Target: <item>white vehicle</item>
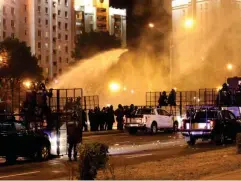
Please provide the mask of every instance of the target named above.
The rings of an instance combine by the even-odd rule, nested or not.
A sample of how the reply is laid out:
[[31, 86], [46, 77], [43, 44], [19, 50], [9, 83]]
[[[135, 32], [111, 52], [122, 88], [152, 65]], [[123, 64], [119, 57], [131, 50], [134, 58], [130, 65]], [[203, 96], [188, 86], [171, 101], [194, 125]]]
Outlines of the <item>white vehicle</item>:
[[142, 109], [138, 109], [135, 115], [126, 118], [125, 127], [129, 132], [131, 134], [135, 134], [139, 130], [144, 130], [151, 131], [152, 134], [156, 134], [158, 130], [170, 130], [177, 133], [178, 129], [179, 125], [178, 126], [178, 121], [174, 119], [174, 116], [170, 114], [166, 111], [158, 108], [144, 108]]

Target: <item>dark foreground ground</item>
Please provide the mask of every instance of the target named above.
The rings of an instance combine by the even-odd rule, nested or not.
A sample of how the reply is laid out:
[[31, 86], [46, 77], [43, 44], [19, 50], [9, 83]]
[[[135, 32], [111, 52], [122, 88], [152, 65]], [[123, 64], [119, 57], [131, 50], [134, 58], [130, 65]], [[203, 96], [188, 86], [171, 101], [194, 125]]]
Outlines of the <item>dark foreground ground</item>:
[[[106, 173], [101, 171], [98, 175], [98, 179], [199, 179], [205, 176], [216, 174], [220, 172], [230, 171], [241, 168], [241, 157], [236, 155], [233, 145], [218, 147], [209, 143], [200, 143], [192, 148], [188, 147], [180, 134], [162, 133], [153, 136], [142, 134], [131, 136], [126, 133], [119, 133], [121, 134], [102, 135], [88, 136], [84, 137], [84, 142], [99, 142], [108, 144], [115, 154], [110, 157], [110, 162], [112, 170], [114, 169], [114, 173], [110, 173], [108, 168]], [[50, 180], [69, 179], [70, 169], [72, 166], [76, 166], [76, 163], [67, 161], [67, 157], [66, 156], [59, 158], [54, 158], [46, 162], [42, 162], [38, 163], [25, 160], [20, 160], [14, 165], [9, 166], [5, 164], [3, 158], [0, 162], [0, 179], [5, 180]], [[219, 170], [215, 168], [219, 166]]]

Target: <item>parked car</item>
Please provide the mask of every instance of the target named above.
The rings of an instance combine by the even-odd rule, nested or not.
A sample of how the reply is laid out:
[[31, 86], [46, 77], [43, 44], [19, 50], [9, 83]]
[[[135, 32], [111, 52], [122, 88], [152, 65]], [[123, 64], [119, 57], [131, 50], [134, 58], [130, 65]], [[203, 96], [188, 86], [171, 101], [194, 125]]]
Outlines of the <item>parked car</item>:
[[178, 131], [178, 121], [175, 120], [173, 115], [169, 114], [167, 111], [157, 108], [141, 108], [143, 109], [138, 109], [134, 115], [127, 117], [126, 118], [125, 127], [129, 132], [131, 134], [136, 134], [138, 130], [145, 130], [149, 131], [153, 134], [156, 134], [158, 130], [170, 130], [176, 132]]
[[234, 141], [236, 138], [236, 134], [241, 131], [241, 123], [239, 119], [230, 111], [229, 110], [207, 109], [200, 109], [195, 111], [194, 115], [188, 119], [183, 120], [182, 130], [182, 134], [185, 138], [187, 142], [188, 145], [195, 145], [197, 139], [205, 140], [211, 140], [215, 142], [217, 144], [224, 144], [228, 141]]
[[28, 157], [39, 160], [44, 161], [48, 159], [50, 155], [50, 151], [51, 147], [49, 139], [43, 134], [39, 133], [35, 133], [32, 131], [27, 130], [25, 126], [22, 122], [10, 120], [6, 120], [4, 121], [0, 121], [0, 157], [5, 157], [7, 161], [8, 162], [12, 163], [16, 161], [17, 157]]

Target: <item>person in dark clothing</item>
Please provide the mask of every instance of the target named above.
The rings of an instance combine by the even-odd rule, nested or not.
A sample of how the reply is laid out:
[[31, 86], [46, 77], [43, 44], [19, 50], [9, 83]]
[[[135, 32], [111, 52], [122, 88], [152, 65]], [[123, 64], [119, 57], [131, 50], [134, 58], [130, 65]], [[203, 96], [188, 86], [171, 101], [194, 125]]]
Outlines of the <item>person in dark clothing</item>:
[[106, 109], [104, 106], [101, 112], [100, 111], [99, 121], [100, 127], [100, 131], [103, 131], [105, 127], [106, 117]]
[[232, 94], [227, 84], [225, 83], [220, 91], [219, 91], [217, 99], [217, 105], [220, 106], [228, 106], [232, 105]]
[[173, 107], [177, 106], [176, 105], [176, 91], [173, 89], [172, 89], [168, 97], [168, 103], [170, 106], [170, 113], [173, 114]]
[[119, 103], [118, 108], [115, 112], [116, 117], [117, 116], [116, 120], [117, 118], [117, 126], [118, 130], [123, 130], [123, 124], [124, 110], [121, 104], [120, 105]]
[[238, 86], [238, 87], [235, 92], [235, 102], [236, 106], [241, 106], [241, 82]]
[[107, 115], [108, 115], [107, 128], [108, 130], [112, 130], [113, 129], [113, 125], [115, 121], [114, 112], [112, 104], [108, 110]]
[[68, 144], [68, 157], [70, 162], [72, 159], [72, 151], [74, 152], [73, 155], [75, 161], [77, 161], [77, 144], [80, 143], [81, 137], [81, 130], [80, 126], [76, 124], [76, 122], [72, 121], [74, 122], [69, 122], [67, 126], [67, 130], [68, 140], [67, 138]]
[[82, 111], [82, 125], [84, 129], [84, 131], [88, 131], [87, 120], [86, 109]]
[[101, 116], [101, 112], [99, 107], [96, 107], [94, 113], [94, 131], [99, 131], [100, 125], [100, 123], [101, 119], [100, 121]]
[[89, 115], [90, 126], [90, 130], [93, 131], [94, 131], [94, 110], [90, 109], [92, 110], [89, 110], [88, 117]]
[[168, 106], [168, 100], [165, 90], [161, 95], [160, 93], [160, 97], [158, 103], [159, 101], [159, 105], [160, 107], [164, 106]]

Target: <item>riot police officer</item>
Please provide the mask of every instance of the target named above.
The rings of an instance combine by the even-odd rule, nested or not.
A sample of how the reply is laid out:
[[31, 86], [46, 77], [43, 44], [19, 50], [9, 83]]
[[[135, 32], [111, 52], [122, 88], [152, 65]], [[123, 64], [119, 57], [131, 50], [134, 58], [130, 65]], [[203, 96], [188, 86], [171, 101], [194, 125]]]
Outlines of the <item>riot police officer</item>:
[[168, 106], [168, 100], [165, 90], [161, 95], [160, 93], [160, 97], [158, 103], [159, 101], [159, 105], [160, 107], [164, 106]]
[[[68, 139], [67, 137], [68, 147], [68, 155], [69, 161], [72, 161], [72, 151], [74, 152], [73, 155], [75, 161], [77, 161], [77, 144], [81, 142], [81, 127], [76, 120], [71, 120], [71, 122], [68, 122], [67, 127], [67, 133]], [[72, 119], [76, 119], [74, 118], [72, 117]]]
[[224, 83], [222, 89], [219, 91], [217, 99], [217, 104], [220, 106], [228, 106], [232, 105], [232, 94], [227, 83]]
[[241, 83], [240, 83], [237, 88], [235, 92], [235, 100], [236, 106], [241, 106]]
[[172, 108], [176, 106], [176, 91], [173, 89], [172, 89], [168, 97], [168, 103], [170, 106], [170, 113], [173, 114], [173, 109]]

